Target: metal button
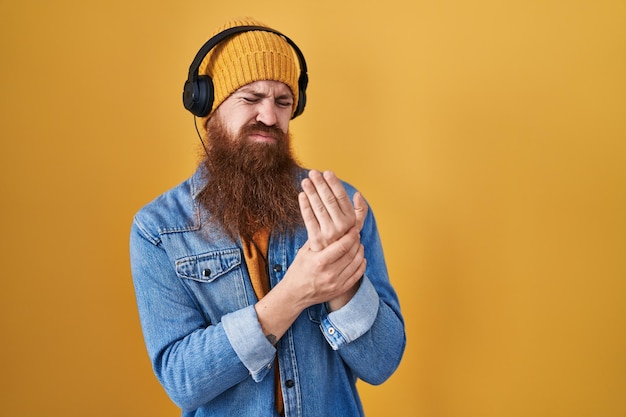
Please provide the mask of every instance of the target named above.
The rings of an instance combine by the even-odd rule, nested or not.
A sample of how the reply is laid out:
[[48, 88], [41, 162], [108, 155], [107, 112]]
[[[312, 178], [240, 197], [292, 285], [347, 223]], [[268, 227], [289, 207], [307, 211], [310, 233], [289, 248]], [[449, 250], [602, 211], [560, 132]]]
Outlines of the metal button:
[[273, 271], [276, 272], [281, 272], [282, 270], [282, 266], [279, 264], [275, 264], [273, 267]]
[[202, 271], [202, 275], [205, 277], [210, 277], [212, 271], [211, 270], [207, 268]]
[[330, 335], [334, 335], [336, 330], [332, 327], [331, 326], [328, 330], [328, 332]]
[[295, 384], [293, 380], [290, 379], [285, 382], [285, 386], [288, 388], [291, 388], [295, 386]]

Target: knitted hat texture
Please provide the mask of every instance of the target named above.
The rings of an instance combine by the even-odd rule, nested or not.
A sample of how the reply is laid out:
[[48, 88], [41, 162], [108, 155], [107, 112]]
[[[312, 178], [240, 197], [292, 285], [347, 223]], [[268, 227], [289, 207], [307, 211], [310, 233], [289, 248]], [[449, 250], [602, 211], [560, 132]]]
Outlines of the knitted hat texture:
[[[292, 48], [284, 38], [274, 33], [262, 31], [249, 31], [233, 35], [221, 42], [210, 51], [200, 65], [199, 70], [200, 75], [206, 74], [212, 78], [214, 87], [214, 101], [208, 117], [218, 108], [221, 103], [237, 90], [245, 85], [255, 81], [264, 80], [280, 81], [289, 86], [294, 96], [293, 112], [295, 111], [298, 100], [298, 88], [299, 68], [297, 59]], [[241, 18], [232, 20], [216, 31], [214, 35], [229, 28], [239, 26], [268, 26], [252, 18]]]

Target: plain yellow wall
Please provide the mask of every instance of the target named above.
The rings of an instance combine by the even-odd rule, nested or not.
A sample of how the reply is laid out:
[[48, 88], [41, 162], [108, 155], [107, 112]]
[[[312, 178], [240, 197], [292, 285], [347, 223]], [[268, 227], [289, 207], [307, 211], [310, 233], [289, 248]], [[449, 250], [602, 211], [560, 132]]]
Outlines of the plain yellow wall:
[[480, 417], [613, 417], [626, 415], [626, 3], [622, 0], [570, 1], [346, 1], [322, 0], [308, 3], [282, 0], [205, 2], [199, 1], [0, 1], [0, 116], [1, 120], [0, 313], [0, 416], [178, 416], [151, 372], [139, 327], [128, 263], [128, 233], [133, 213], [152, 198], [186, 178], [195, 169], [198, 147], [192, 119], [181, 104], [181, 91], [190, 60], [214, 28], [233, 16], [252, 15], [291, 36], [306, 53], [311, 81], [307, 111], [292, 126], [300, 159], [306, 166], [333, 170], [364, 191], [378, 218], [391, 274], [406, 316], [408, 344], [404, 360], [396, 374], [380, 388], [360, 384], [368, 416]]

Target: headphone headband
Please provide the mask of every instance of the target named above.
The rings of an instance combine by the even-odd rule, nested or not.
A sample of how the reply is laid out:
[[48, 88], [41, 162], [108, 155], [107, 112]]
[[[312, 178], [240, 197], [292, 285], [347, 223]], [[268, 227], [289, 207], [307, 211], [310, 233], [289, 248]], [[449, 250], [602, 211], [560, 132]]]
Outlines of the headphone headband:
[[298, 81], [298, 101], [292, 119], [300, 115], [304, 110], [306, 103], [306, 90], [308, 83], [308, 78], [306, 62], [303, 54], [297, 45], [289, 38], [277, 30], [262, 26], [245, 25], [247, 26], [236, 26], [220, 32], [208, 40], [200, 49], [196, 55], [189, 68], [188, 77], [184, 85], [183, 94], [183, 103], [186, 109], [198, 117], [203, 117], [209, 114], [212, 107], [214, 96], [214, 89], [211, 77], [207, 75], [199, 75], [198, 72], [200, 65], [208, 53], [221, 42], [233, 35], [251, 31], [261, 31], [273, 33], [282, 37], [293, 49], [298, 57], [300, 68], [300, 73]]

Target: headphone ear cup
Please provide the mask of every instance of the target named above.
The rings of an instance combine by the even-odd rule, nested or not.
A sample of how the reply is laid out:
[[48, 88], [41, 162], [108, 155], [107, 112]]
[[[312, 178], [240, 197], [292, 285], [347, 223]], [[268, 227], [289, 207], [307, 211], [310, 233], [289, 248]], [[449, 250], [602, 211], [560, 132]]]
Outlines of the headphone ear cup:
[[299, 87], [298, 96], [298, 102], [296, 106], [296, 109], [291, 119], [293, 119], [302, 114], [305, 108], [306, 104], [306, 89], [308, 85], [308, 77], [307, 73], [301, 73], [298, 82], [298, 89]]
[[302, 53], [296, 44], [290, 39], [276, 30], [270, 28], [258, 26], [246, 26], [232, 27], [221, 32], [209, 39], [201, 48], [196, 55], [189, 69], [188, 78], [184, 85], [183, 94], [183, 103], [185, 108], [197, 117], [204, 117], [208, 115], [212, 108], [214, 100], [214, 86], [211, 78], [207, 75], [198, 75], [198, 71], [202, 61], [212, 49], [221, 42], [234, 34], [252, 31], [262, 31], [274, 33], [284, 38], [287, 43], [289, 43], [296, 53], [300, 64], [300, 75], [298, 81], [298, 92], [299, 98], [292, 119], [300, 115], [304, 110], [306, 103], [306, 91], [308, 83], [308, 79], [306, 62]]
[[306, 103], [306, 92], [303, 90], [299, 90], [298, 102], [292, 118], [293, 119], [297, 117], [303, 113]]
[[200, 75], [194, 80], [186, 80], [183, 91], [183, 103], [186, 109], [196, 116], [201, 117], [207, 116], [212, 108], [213, 100], [213, 83], [211, 78], [206, 75]]

